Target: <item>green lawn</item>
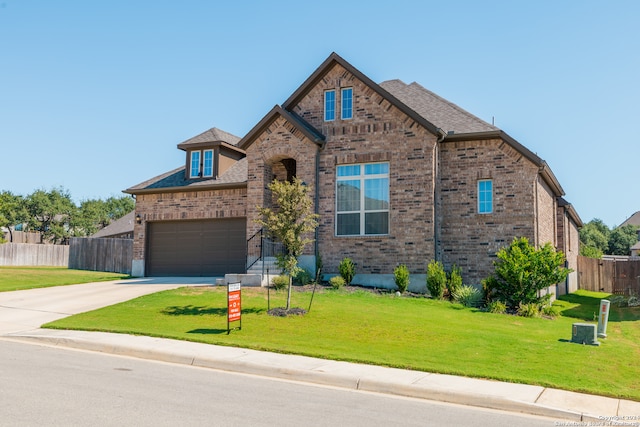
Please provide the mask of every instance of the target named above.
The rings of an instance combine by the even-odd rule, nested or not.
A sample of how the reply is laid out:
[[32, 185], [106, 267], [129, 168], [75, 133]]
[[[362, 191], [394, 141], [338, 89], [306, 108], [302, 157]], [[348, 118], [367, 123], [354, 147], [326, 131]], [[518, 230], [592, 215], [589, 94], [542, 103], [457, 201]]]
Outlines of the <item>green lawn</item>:
[[[342, 360], [538, 385], [640, 401], [640, 308], [612, 308], [606, 338], [599, 347], [570, 343], [573, 322], [594, 320], [600, 299], [608, 295], [581, 291], [557, 303], [566, 315], [556, 319], [528, 318], [488, 313], [443, 301], [436, 301], [425, 298], [396, 297], [392, 294], [377, 295], [364, 291], [350, 293], [325, 289], [316, 294], [310, 312], [303, 316], [280, 318], [267, 315], [267, 294], [265, 289], [243, 288], [242, 329], [227, 335], [226, 306], [226, 287], [185, 288], [157, 293], [105, 308], [60, 320], [45, 326], [54, 328], [96, 330], [147, 335]], [[308, 308], [310, 293], [293, 292], [293, 305]], [[271, 307], [283, 305], [286, 293], [271, 292]]]
[[130, 276], [122, 274], [68, 269], [64, 267], [10, 267], [4, 266], [0, 268], [0, 292], [65, 285], [105, 281], [130, 278]]

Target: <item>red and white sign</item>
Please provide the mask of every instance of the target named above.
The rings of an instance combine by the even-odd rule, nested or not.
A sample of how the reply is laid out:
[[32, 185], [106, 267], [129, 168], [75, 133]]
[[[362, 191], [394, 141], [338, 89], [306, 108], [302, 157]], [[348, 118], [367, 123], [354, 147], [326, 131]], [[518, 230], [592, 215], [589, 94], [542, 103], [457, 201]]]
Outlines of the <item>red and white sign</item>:
[[241, 320], [241, 283], [230, 283], [228, 286], [228, 322], [238, 321]]

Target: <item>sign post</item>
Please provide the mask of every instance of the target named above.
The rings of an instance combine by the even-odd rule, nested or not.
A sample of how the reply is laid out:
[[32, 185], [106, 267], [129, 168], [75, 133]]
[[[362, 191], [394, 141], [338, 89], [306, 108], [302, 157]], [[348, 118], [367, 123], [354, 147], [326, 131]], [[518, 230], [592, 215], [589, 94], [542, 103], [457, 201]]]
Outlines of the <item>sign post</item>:
[[241, 318], [241, 283], [239, 282], [237, 283], [230, 283], [227, 285], [228, 289], [228, 299], [227, 297], [228, 303], [227, 330], [227, 334], [231, 332], [230, 323], [237, 321], [239, 321], [239, 327], [233, 329], [240, 329], [240, 331], [242, 327]]

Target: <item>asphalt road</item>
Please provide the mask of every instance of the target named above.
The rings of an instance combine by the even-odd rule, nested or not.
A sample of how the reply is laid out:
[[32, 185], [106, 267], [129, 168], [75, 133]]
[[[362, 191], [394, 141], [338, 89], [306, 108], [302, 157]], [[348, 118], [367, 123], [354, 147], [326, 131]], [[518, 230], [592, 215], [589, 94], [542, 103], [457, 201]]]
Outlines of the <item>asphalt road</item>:
[[555, 425], [550, 419], [378, 394], [324, 387], [206, 369], [83, 351], [65, 349], [0, 340], [0, 424], [4, 426], [183, 426], [396, 426], [521, 426], [526, 427]]

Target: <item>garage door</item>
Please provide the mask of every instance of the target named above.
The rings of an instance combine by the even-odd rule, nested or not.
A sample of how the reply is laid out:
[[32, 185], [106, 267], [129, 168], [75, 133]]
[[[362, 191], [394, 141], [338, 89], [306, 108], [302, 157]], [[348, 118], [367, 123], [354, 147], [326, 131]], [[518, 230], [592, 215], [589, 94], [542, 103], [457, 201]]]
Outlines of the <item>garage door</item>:
[[241, 218], [211, 220], [154, 222], [148, 223], [148, 244], [146, 264], [147, 268], [146, 276], [220, 276], [226, 273], [244, 273], [246, 258], [246, 218]]

